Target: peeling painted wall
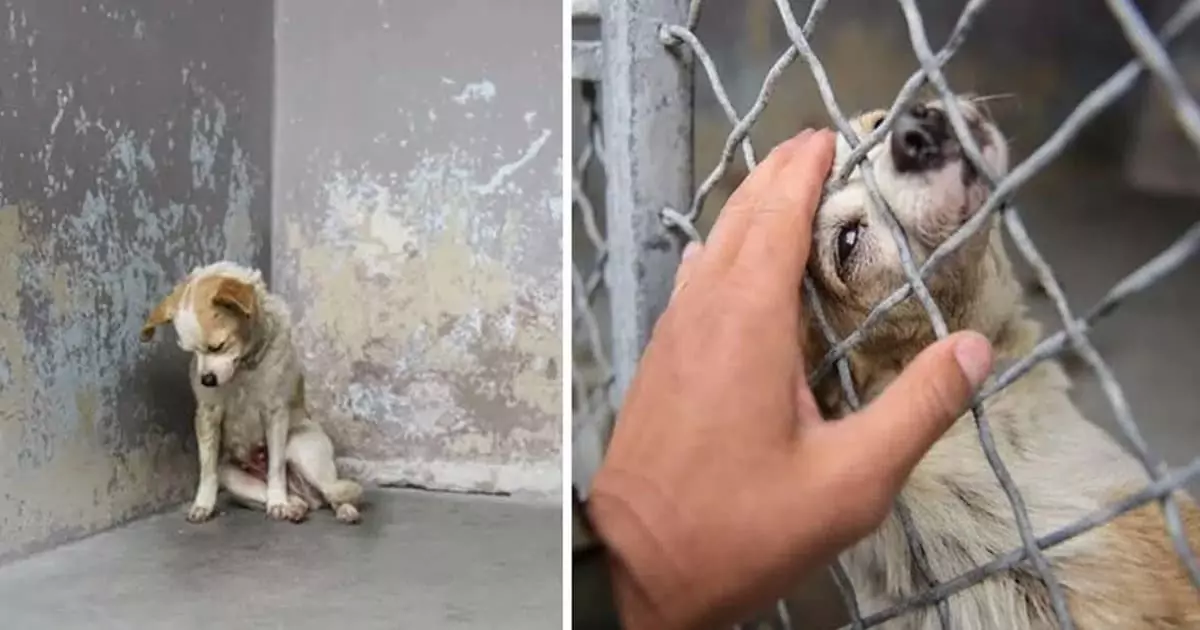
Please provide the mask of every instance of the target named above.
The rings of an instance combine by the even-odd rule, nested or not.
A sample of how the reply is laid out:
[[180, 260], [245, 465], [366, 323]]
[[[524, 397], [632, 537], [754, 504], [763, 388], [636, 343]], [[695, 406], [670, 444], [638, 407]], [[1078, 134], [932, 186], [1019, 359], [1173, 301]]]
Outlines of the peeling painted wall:
[[555, 0], [331, 3], [320, 0], [291, 0], [278, 4], [273, 282], [293, 306], [316, 414], [328, 428], [349, 470], [371, 481], [460, 490], [555, 492], [560, 488], [561, 398], [561, 54], [562, 4]]
[[272, 51], [271, 3], [230, 0], [183, 1], [9, 0], [0, 11], [0, 246], [6, 259], [0, 265], [0, 561], [88, 533], [187, 498], [193, 489], [195, 469], [186, 361], [170, 341], [143, 346], [136, 335], [147, 312], [190, 267], [222, 257], [263, 265], [269, 261], [269, 182]]

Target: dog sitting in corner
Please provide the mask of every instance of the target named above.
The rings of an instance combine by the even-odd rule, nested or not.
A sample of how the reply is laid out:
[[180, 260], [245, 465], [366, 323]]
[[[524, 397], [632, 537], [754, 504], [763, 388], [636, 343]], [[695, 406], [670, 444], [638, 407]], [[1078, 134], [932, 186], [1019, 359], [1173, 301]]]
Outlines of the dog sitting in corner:
[[224, 261], [193, 270], [150, 314], [141, 331], [142, 342], [152, 340], [156, 327], [173, 322], [180, 348], [191, 353], [190, 379], [197, 405], [195, 420], [200, 472], [196, 495], [186, 519], [201, 523], [213, 515], [219, 487], [225, 489], [236, 501], [253, 509], [264, 509], [271, 519], [303, 522], [309, 511], [329, 505], [340, 522], [358, 523], [362, 487], [356, 482], [338, 478], [332, 443], [319, 424], [310, 418], [307, 410], [301, 364], [292, 343], [289, 309], [280, 297], [268, 292], [260, 271]]
[[[1140, 464], [1107, 433], [1084, 417], [1070, 397], [1071, 383], [1059, 360], [1045, 360], [984, 403], [999, 455], [1021, 493], [1037, 536], [1059, 529], [1140, 489], [1147, 481]], [[1044, 552], [1064, 592], [1068, 610], [1079, 630], [1177, 630], [1200, 628], [1200, 597], [1174, 551], [1159, 506], [1150, 503]], [[1021, 545], [1011, 507], [983, 453], [972, 415], [964, 414], [917, 464], [902, 492], [935, 580], [942, 583]], [[913, 104], [899, 114], [887, 138], [868, 153], [874, 180], [904, 231], [918, 265], [982, 208], [989, 188], [965, 156], [941, 101]], [[833, 188], [817, 210], [808, 269], [832, 326], [841, 339], [862, 324], [873, 307], [906, 282], [897, 244], [857, 169], [843, 186]], [[1008, 258], [996, 216], [950, 255], [925, 280], [951, 330], [974, 329], [990, 338], [999, 365], [1029, 355], [1041, 337], [1041, 325], [1027, 312], [1023, 289]], [[965, 630], [1047, 630], [1057, 627], [1048, 590], [1030, 567], [1023, 563], [953, 595], [947, 600], [951, 626]], [[867, 616], [921, 593], [924, 584], [899, 519], [893, 512], [878, 530], [840, 556]], [[912, 296], [887, 313], [848, 356], [855, 387], [867, 401], [879, 394], [919, 352], [936, 339], [928, 315]], [[992, 171], [1003, 173], [1008, 169], [1008, 145], [998, 128], [972, 98], [958, 99], [970, 131]], [[828, 418], [851, 412], [836, 378], [825, 378], [813, 388]], [[941, 626], [933, 608], [924, 608], [878, 626], [890, 630], [933, 630]], [[1200, 549], [1200, 510], [1187, 492], [1174, 492], [1192, 549]], [[829, 348], [815, 323], [805, 353], [810, 368]], [[885, 111], [861, 114], [851, 125], [863, 137], [883, 122]], [[852, 151], [840, 138], [833, 172], [841, 168]]]

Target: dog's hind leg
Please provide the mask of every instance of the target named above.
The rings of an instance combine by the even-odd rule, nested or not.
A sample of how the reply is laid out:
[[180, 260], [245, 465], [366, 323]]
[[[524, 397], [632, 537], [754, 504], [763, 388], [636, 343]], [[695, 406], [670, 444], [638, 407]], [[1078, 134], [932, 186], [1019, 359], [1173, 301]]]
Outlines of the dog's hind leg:
[[290, 436], [287, 447], [287, 459], [290, 465], [295, 467], [303, 477], [317, 488], [334, 510], [339, 521], [350, 523], [356, 523], [361, 519], [357, 507], [362, 494], [362, 488], [357, 482], [338, 478], [332, 444], [328, 437], [322, 432], [310, 430], [297, 432]]
[[[235, 501], [251, 509], [264, 510], [267, 502], [267, 486], [264, 480], [252, 475], [232, 464], [222, 464], [219, 469], [219, 478], [221, 487], [228, 491]], [[296, 495], [289, 495], [287, 503], [287, 519], [293, 522], [300, 522], [306, 519], [309, 504], [302, 498]]]

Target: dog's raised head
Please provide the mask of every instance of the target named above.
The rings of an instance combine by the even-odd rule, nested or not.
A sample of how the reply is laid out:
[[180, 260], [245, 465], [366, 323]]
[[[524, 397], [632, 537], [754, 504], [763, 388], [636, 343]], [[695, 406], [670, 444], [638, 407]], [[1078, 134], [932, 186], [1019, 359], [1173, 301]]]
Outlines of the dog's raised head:
[[[988, 196], [988, 187], [966, 156], [940, 100], [913, 103], [899, 113], [886, 138], [868, 153], [869, 167], [881, 194], [902, 227], [917, 266], [979, 210]], [[827, 316], [841, 339], [860, 326], [872, 309], [906, 282], [900, 252], [883, 211], [876, 207], [858, 169], [842, 184], [832, 184], [816, 215], [808, 269]], [[968, 327], [990, 335], [989, 321], [975, 321], [998, 316], [997, 308], [1011, 314], [1017, 289], [993, 220], [942, 262], [926, 283], [952, 329]], [[889, 363], [904, 363], [933, 340], [932, 324], [920, 303], [912, 295], [868, 330], [862, 349], [873, 361], [885, 357]], [[988, 114], [967, 97], [957, 101], [974, 138], [991, 170], [1000, 175], [1008, 169], [1008, 144]], [[884, 120], [885, 111], [875, 111], [859, 115], [851, 124], [863, 139]], [[844, 139], [839, 137], [831, 182], [852, 152]], [[827, 348], [817, 334], [810, 344], [810, 364]]]
[[228, 262], [221, 262], [194, 270], [182, 281], [153, 310], [140, 331], [143, 342], [152, 339], [156, 328], [167, 323], [173, 323], [180, 348], [196, 355], [200, 383], [207, 387], [219, 387], [233, 378], [240, 360], [250, 348], [265, 288], [260, 272]]

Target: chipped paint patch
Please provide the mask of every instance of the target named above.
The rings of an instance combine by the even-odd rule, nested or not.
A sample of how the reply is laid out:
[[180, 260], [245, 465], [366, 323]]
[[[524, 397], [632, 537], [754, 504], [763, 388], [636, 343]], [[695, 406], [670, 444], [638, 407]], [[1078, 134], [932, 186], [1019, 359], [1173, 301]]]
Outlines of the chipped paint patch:
[[[463, 24], [459, 10], [437, 2], [421, 6], [422, 20], [433, 37], [468, 36], [472, 44], [430, 54], [421, 38], [393, 38], [381, 29], [328, 29], [339, 9], [319, 2], [292, 13], [292, 22], [277, 33], [280, 132], [274, 183], [279, 208], [273, 226], [272, 285], [292, 305], [296, 340], [313, 386], [308, 397], [344, 460], [369, 481], [418, 484], [429, 488], [500, 493], [521, 487], [543, 491], [561, 486], [562, 391], [562, 164], [557, 131], [563, 105], [559, 91], [540, 88], [560, 70], [560, 43], [549, 14], [517, 18], [511, 11], [482, 5], [470, 24]], [[372, 71], [313, 54], [347, 37], [359, 38], [365, 50], [385, 50], [390, 57], [424, 59], [418, 68]], [[370, 16], [374, 25], [415, 15], [398, 3], [385, 3]], [[309, 78], [315, 70], [328, 80], [314, 93]], [[487, 25], [512, 18], [512, 27], [499, 32]], [[522, 32], [523, 46], [511, 47], [512, 32]]]
[[[0, 247], [11, 262], [0, 267], [0, 449], [0, 493], [6, 509], [0, 512], [0, 561], [122, 522], [187, 498], [194, 482], [194, 454], [189, 453], [191, 398], [186, 386], [186, 360], [170, 345], [141, 345], [137, 334], [147, 313], [187, 268], [225, 255], [242, 261], [262, 260], [266, 234], [259, 229], [266, 223], [264, 182], [249, 152], [240, 143], [247, 140], [219, 97], [194, 87], [180, 88], [172, 77], [164, 99], [181, 105], [179, 109], [151, 107], [158, 115], [142, 119], [129, 103], [141, 80], [126, 83], [125, 102], [105, 101], [116, 96], [115, 83], [88, 81], [88, 72], [73, 75], [62, 67], [44, 69], [47, 93], [54, 97], [49, 109], [34, 78], [40, 70], [16, 56], [27, 82], [5, 94], [14, 109], [0, 125], [7, 134], [29, 134], [26, 152], [0, 147], [7, 168], [0, 208]], [[115, 31], [106, 21], [118, 22], [143, 35], [155, 27], [129, 12], [95, 12], [105, 34]], [[20, 37], [36, 31], [11, 14], [9, 27]], [[253, 142], [260, 155], [269, 153], [265, 133]], [[192, 89], [187, 99], [172, 93]]]
[[531, 142], [518, 159], [500, 166], [495, 171], [486, 183], [476, 187], [476, 192], [482, 195], [489, 195], [494, 193], [504, 184], [512, 185], [509, 181], [514, 173], [527, 164], [536, 157], [551, 135], [551, 129], [543, 129], [540, 135]]
[[214, 187], [213, 168], [216, 160], [217, 148], [224, 136], [227, 119], [224, 105], [218, 101], [214, 110], [194, 109], [192, 115], [192, 129], [190, 149], [190, 159], [192, 170], [193, 186], [197, 188], [203, 186]]
[[497, 92], [496, 87], [491, 81], [487, 80], [466, 84], [459, 94], [450, 99], [461, 106], [473, 101], [491, 102], [495, 97]]
[[548, 129], [509, 159], [488, 160], [464, 149], [425, 154], [405, 173], [379, 173], [364, 167], [350, 168], [338, 157], [328, 161], [313, 212], [281, 216], [284, 232], [277, 250], [276, 274], [292, 289], [298, 340], [322, 387], [310, 397], [340, 448], [370, 480], [489, 492], [548, 491], [562, 484], [558, 458], [561, 436], [561, 302], [559, 272], [561, 210], [549, 191], [535, 203], [523, 202], [517, 179], [546, 177], [546, 159], [532, 166], [551, 134]]

